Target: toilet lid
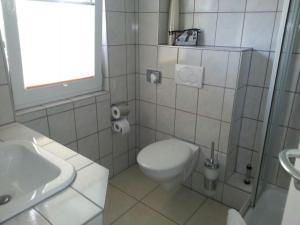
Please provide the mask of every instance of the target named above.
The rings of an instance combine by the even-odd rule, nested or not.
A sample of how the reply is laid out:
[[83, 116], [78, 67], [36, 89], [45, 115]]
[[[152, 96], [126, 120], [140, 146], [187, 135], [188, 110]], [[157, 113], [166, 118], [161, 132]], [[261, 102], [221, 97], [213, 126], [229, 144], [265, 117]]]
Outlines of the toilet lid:
[[175, 168], [185, 164], [192, 154], [192, 150], [190, 149], [188, 145], [185, 145], [179, 141], [175, 139], [171, 139], [169, 140], [161, 141], [150, 145], [141, 150], [141, 151], [138, 155], [137, 160], [139, 164], [146, 168], [158, 170], [165, 170]]

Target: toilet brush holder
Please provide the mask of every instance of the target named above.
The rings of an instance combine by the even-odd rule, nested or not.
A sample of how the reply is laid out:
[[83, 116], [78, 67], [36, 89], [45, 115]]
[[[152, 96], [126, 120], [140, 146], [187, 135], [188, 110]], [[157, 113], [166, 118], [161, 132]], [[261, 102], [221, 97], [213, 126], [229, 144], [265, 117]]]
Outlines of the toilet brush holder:
[[204, 167], [204, 185], [205, 191], [207, 195], [212, 196], [214, 195], [217, 187], [217, 182], [219, 175], [219, 165], [218, 161], [215, 157], [215, 144], [213, 141], [211, 144], [211, 156], [210, 158], [205, 160]]
[[204, 187], [208, 195], [213, 195], [215, 192], [217, 187], [217, 183], [219, 175], [219, 164], [215, 161], [210, 160], [212, 159], [208, 159], [205, 161], [204, 168]]

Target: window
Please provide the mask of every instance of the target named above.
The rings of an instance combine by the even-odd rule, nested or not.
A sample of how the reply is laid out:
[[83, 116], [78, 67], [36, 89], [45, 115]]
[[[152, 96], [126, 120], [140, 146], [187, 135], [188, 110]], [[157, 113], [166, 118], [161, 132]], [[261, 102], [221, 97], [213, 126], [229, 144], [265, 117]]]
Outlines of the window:
[[101, 86], [100, 65], [99, 58], [101, 38], [101, 6], [88, 0], [59, 1], [55, 0], [16, 0], [14, 1], [3, 1], [3, 12], [5, 25], [9, 65], [16, 109], [18, 109], [77, 95], [99, 90]]

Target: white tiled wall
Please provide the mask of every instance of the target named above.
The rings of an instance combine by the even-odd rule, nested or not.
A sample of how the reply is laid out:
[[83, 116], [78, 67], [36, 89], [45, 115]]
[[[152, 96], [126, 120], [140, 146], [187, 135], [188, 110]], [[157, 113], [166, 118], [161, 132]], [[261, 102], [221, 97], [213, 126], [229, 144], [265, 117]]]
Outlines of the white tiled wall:
[[[245, 47], [250, 47], [254, 49], [251, 59], [250, 75], [247, 84], [247, 88], [243, 89], [239, 92], [238, 96], [244, 96], [244, 91], [246, 92], [245, 107], [240, 107], [243, 111], [243, 117], [240, 141], [241, 149], [251, 150], [250, 155], [245, 151], [233, 151], [230, 155], [232, 165], [230, 167], [232, 171], [235, 167], [238, 173], [244, 172], [247, 164], [253, 162], [257, 152], [252, 150], [257, 150], [259, 141], [257, 139], [263, 118], [270, 77], [273, 63], [274, 50], [276, 46], [276, 40], [282, 7], [282, 1], [274, 0], [257, 0], [253, 1], [219, 0], [212, 1], [200, 0], [192, 0], [190, 1], [181, 1], [181, 28], [190, 28], [194, 27], [199, 28], [203, 31], [200, 36], [200, 45], [228, 46]], [[241, 165], [236, 168], [235, 165]], [[240, 99], [244, 102], [244, 98]], [[290, 82], [295, 84], [296, 82]]]
[[[107, 167], [111, 170], [111, 176], [120, 172], [135, 162], [137, 122], [136, 117], [136, 44], [137, 30], [136, 15], [137, 5], [134, 0], [106, 0], [107, 44], [103, 48], [103, 69], [105, 77], [105, 88], [109, 93], [99, 95], [97, 94], [70, 99], [25, 110], [17, 113], [16, 120], [46, 135], [62, 144]], [[7, 77], [1, 51], [0, 58], [0, 125], [6, 124], [14, 121], [14, 111]], [[110, 108], [113, 103], [127, 102], [130, 107], [131, 112], [128, 118], [131, 126], [131, 130], [130, 134], [123, 136], [115, 134], [111, 131], [111, 117]]]
[[[217, 153], [221, 167], [220, 184], [218, 188], [219, 193], [215, 196], [218, 200], [222, 200], [223, 183], [225, 178], [225, 172], [231, 128], [234, 123], [232, 118], [234, 110], [234, 102], [239, 89], [246, 86], [240, 80], [246, 79], [240, 74], [242, 68], [239, 64], [244, 64], [248, 65], [249, 63], [241, 63], [242, 59], [251, 59], [243, 56], [249, 51], [248, 49], [226, 48], [188, 48], [180, 47], [140, 45], [140, 48], [148, 48], [156, 54], [145, 55], [138, 55], [142, 62], [139, 77], [139, 102], [140, 148], [156, 141], [162, 140], [167, 138], [174, 137], [194, 143], [200, 146], [201, 152], [196, 172], [192, 177], [189, 185], [197, 191], [203, 191], [203, 180], [203, 160], [209, 156], [211, 143], [215, 142]], [[205, 67], [204, 84], [203, 88], [197, 88], [181, 85], [175, 83], [174, 71], [175, 65], [177, 62], [199, 66], [201, 65]], [[146, 82], [145, 69], [145, 65], [150, 65], [155, 69], [162, 70], [162, 84], [154, 85]], [[241, 121], [241, 112], [239, 116], [236, 120]]]
[[[240, 52], [223, 49], [201, 49], [158, 47], [159, 43], [166, 43], [168, 0], [106, 0], [108, 44], [102, 49], [106, 50], [104, 60], [105, 88], [110, 91], [110, 98], [96, 97], [81, 100], [75, 99], [60, 105], [49, 105], [17, 117], [17, 120], [33, 128], [111, 169], [116, 174], [135, 162], [135, 149], [172, 136], [200, 144], [203, 156], [208, 155], [211, 140], [216, 142], [220, 161], [223, 169], [227, 160], [227, 170], [243, 173], [244, 166], [250, 159], [253, 163], [257, 160], [259, 131], [261, 127], [266, 96], [268, 89], [276, 42], [276, 35], [281, 14], [282, 1], [274, 0], [187, 0], [181, 1], [181, 28], [197, 27], [203, 30], [200, 39], [200, 44], [218, 46], [250, 47], [254, 48], [253, 54], [244, 54], [242, 62], [246, 64], [251, 61], [250, 68], [246, 65], [238, 66], [241, 58]], [[298, 137], [300, 128], [298, 118], [300, 84], [292, 79], [290, 92], [286, 93], [288, 118], [282, 121], [284, 125], [278, 134], [286, 136], [279, 146], [294, 147], [293, 138]], [[174, 70], [171, 65], [177, 62], [192, 65], [205, 65], [208, 75], [203, 90], [174, 84]], [[126, 138], [111, 133], [110, 104], [126, 101], [132, 109], [129, 118], [132, 131]], [[14, 121], [14, 111], [7, 78], [3, 71], [3, 64], [0, 59], [0, 125]], [[145, 69], [158, 69], [164, 72], [162, 84], [156, 87], [145, 82]], [[275, 178], [272, 182], [285, 187], [285, 175], [279, 168], [277, 160], [273, 160]], [[200, 167], [190, 183], [195, 190], [202, 191], [203, 178]], [[293, 74], [299, 72], [299, 62], [300, 44], [295, 49]], [[227, 143], [237, 143], [240, 130], [241, 126], [240, 150], [229, 151]], [[224, 184], [220, 182], [216, 199], [222, 200], [222, 195]], [[226, 185], [223, 196], [234, 191]], [[237, 80], [239, 72], [250, 75]], [[242, 111], [245, 102], [243, 120], [237, 120]], [[229, 204], [229, 199], [223, 197], [223, 201]], [[237, 106], [233, 105], [234, 95]], [[222, 181], [225, 175], [222, 171]]]
[[[174, 48], [169, 49], [156, 46], [166, 43], [157, 38], [157, 28], [156, 21], [159, 21], [158, 37], [163, 36], [167, 30], [162, 29], [166, 22], [160, 19], [162, 13], [159, 8], [157, 1], [146, 2], [139, 0], [139, 18], [147, 17], [146, 13], [151, 13], [154, 22], [149, 29], [143, 29], [145, 19], [140, 20], [138, 25], [142, 28], [139, 32], [139, 65], [138, 70], [140, 74], [139, 89], [141, 105], [140, 112], [140, 148], [152, 142], [173, 136], [179, 137], [189, 141], [199, 143], [202, 147], [203, 151], [207, 150], [212, 140], [216, 141], [220, 156], [227, 156], [227, 170], [231, 173], [245, 167], [248, 162], [255, 162], [258, 155], [256, 151], [251, 151], [246, 157], [239, 153], [239, 148], [247, 151], [251, 149], [240, 146], [242, 141], [253, 150], [258, 148], [259, 129], [261, 128], [266, 97], [268, 90], [276, 42], [276, 37], [282, 9], [282, 1], [274, 0], [237, 1], [233, 0], [189, 0], [181, 1], [180, 14], [180, 28], [198, 28], [202, 30], [199, 43], [201, 45], [240, 47], [253, 47], [254, 52], [242, 56], [241, 74], [246, 74], [237, 82], [237, 74], [240, 57], [238, 53], [229, 51], [217, 52], [209, 50], [182, 49], [178, 51]], [[168, 64], [173, 64], [176, 59], [180, 63], [195, 65], [205, 65], [206, 72], [210, 74], [203, 89], [198, 90], [194, 88], [177, 85], [172, 84], [174, 72]], [[146, 83], [144, 74], [146, 69], [156, 68], [164, 72], [162, 84], [155, 87]], [[230, 149], [225, 148], [227, 139], [230, 144]], [[197, 181], [198, 186], [202, 179], [199, 174]], [[228, 131], [231, 127], [232, 134], [229, 138]], [[233, 106], [233, 96], [237, 97]], [[174, 125], [171, 121], [174, 116]], [[226, 193], [230, 192], [228, 187]], [[154, 37], [149, 39], [144, 38]]]
[[[260, 137], [264, 115], [267, 95], [269, 88], [270, 77], [273, 64], [274, 53], [273, 52], [275, 44], [272, 42], [271, 51], [254, 50], [252, 57], [249, 78], [247, 83], [246, 98], [244, 107], [242, 127], [240, 137], [236, 171], [241, 174], [245, 174], [245, 168], [246, 164], [251, 163], [254, 169], [253, 174], [254, 175], [258, 165], [257, 162], [261, 143]], [[288, 174], [283, 171], [279, 165], [278, 158], [278, 153], [285, 148], [294, 148], [298, 147], [298, 142], [300, 135], [298, 123], [295, 116], [298, 111], [299, 105], [299, 63], [300, 61], [298, 47], [299, 43], [295, 43], [295, 51], [291, 58], [291, 62], [289, 72], [289, 77], [285, 89], [286, 90], [281, 99], [282, 103], [279, 107], [280, 113], [273, 127], [275, 131], [273, 141], [270, 146], [271, 152], [265, 157], [273, 157], [272, 162], [268, 168], [269, 172], [273, 177], [267, 181], [284, 188], [287, 188], [289, 184]], [[267, 1], [268, 4], [263, 3], [262, 7], [271, 7], [272, 1]], [[252, 10], [254, 6], [258, 7], [256, 3], [248, 7]], [[280, 14], [278, 11], [275, 17], [279, 18]], [[279, 96], [277, 92], [275, 95], [278, 101]], [[297, 34], [299, 37], [299, 30]]]
[[282, 5], [278, 3], [278, 0], [262, 0], [248, 1], [244, 0], [240, 1], [232, 0], [191, 0], [187, 1], [181, 1], [181, 28], [199, 28], [203, 30], [200, 40], [200, 45], [236, 46], [237, 47], [251, 47], [260, 50], [270, 50], [272, 38], [274, 36], [273, 31], [278, 29], [274, 25], [279, 25], [275, 21], [276, 17], [279, 17], [282, 9]]
[[[128, 135], [124, 136], [118, 134], [114, 134], [111, 129], [110, 102], [110, 97], [109, 93], [99, 93], [80, 99], [76, 98], [68, 100], [65, 104], [54, 105], [52, 104], [41, 106], [36, 109], [32, 109], [17, 113], [16, 120], [33, 129], [38, 131], [94, 161], [109, 167], [111, 170], [111, 175], [121, 172], [121, 168], [128, 167], [129, 163], [129, 152], [135, 152], [135, 119], [131, 123], [132, 132]], [[120, 167], [116, 162], [120, 163], [124, 166]]]
[[[259, 134], [263, 118], [273, 61], [274, 54], [273, 52], [276, 46], [276, 40], [282, 8], [282, 1], [274, 0], [237, 1], [233, 0], [217, 0], [213, 1], [199, 0], [193, 0], [189, 1], [181, 1], [181, 28], [190, 28], [194, 27], [202, 29], [199, 45], [233, 46], [240, 47], [250, 47], [254, 49], [251, 59], [250, 75], [247, 83], [245, 105], [243, 108], [243, 118], [240, 139], [240, 151], [230, 157], [237, 158], [236, 171], [240, 173], [244, 173], [246, 165], [255, 161], [255, 156], [257, 155]], [[298, 81], [291, 81], [295, 91]], [[287, 95], [292, 99], [288, 102], [293, 102], [293, 96]], [[285, 112], [289, 117], [290, 113]], [[294, 70], [299, 72], [299, 68]], [[243, 96], [242, 92], [239, 96]], [[297, 45], [295, 49], [297, 52]]]

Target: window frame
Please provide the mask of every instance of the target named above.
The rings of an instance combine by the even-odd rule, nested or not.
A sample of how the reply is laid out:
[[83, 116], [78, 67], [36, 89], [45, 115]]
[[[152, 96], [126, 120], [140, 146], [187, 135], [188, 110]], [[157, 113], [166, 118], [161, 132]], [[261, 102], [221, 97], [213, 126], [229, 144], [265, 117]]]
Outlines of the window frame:
[[[88, 3], [94, 5], [95, 9], [95, 76], [91, 78], [85, 78], [76, 80], [66, 81], [66, 82], [26, 89], [24, 87], [21, 52], [20, 45], [17, 21], [17, 17], [15, 7], [15, 0], [4, 0], [2, 2], [3, 14], [5, 26], [7, 47], [8, 60], [9, 64], [9, 73], [13, 92], [15, 108], [17, 110], [44, 104], [51, 102], [73, 97], [102, 90], [102, 86], [103, 80], [101, 72], [101, 65], [102, 21], [102, 0], [95, 0], [95, 3]], [[53, 0], [48, 0], [58, 4], [62, 3], [65, 4], [89, 4], [87, 3], [76, 3]]]

